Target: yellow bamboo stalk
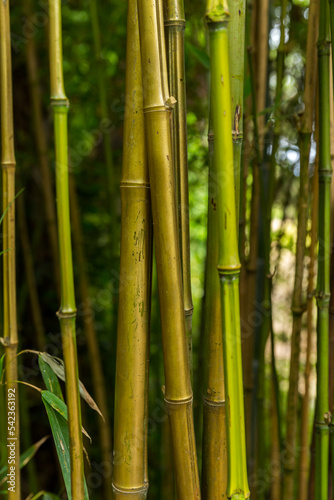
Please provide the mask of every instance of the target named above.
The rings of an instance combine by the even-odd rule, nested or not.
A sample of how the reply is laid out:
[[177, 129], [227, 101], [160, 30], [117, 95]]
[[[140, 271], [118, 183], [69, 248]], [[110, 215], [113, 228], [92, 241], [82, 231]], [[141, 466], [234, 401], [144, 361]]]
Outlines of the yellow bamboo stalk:
[[176, 99], [171, 97], [168, 90], [165, 42], [163, 26], [163, 12], [161, 0], [153, 3], [149, 0], [138, 0], [141, 53], [142, 57], [144, 112], [146, 128], [153, 218], [161, 317], [165, 372], [165, 399], [168, 410], [174, 459], [177, 492], [178, 498], [200, 498], [192, 408], [193, 395], [191, 387], [187, 348], [182, 283], [182, 279], [175, 200], [174, 173], [170, 124], [172, 107]]
[[121, 188], [121, 238], [120, 287], [119, 302], [115, 393], [115, 429], [113, 482], [114, 498], [121, 499], [130, 497], [136, 500], [146, 499], [148, 487], [147, 466], [147, 409], [151, 279], [152, 260], [150, 195], [143, 109], [142, 74], [139, 39], [139, 33], [137, 1], [128, 1], [126, 80], [126, 111], [124, 127], [124, 140]]
[[187, 152], [186, 98], [184, 52], [184, 40], [185, 20], [183, 0], [165, 0], [165, 20], [169, 89], [176, 101], [172, 116], [173, 131], [172, 135], [173, 149], [173, 161], [175, 172], [176, 197], [180, 247], [185, 315], [190, 370], [192, 371], [192, 319], [193, 307], [191, 289], [190, 252], [189, 217], [188, 171]]
[[8, 500], [20, 500], [20, 443], [19, 410], [17, 363], [17, 352], [18, 342], [16, 304], [15, 241], [15, 170], [16, 164], [14, 146], [13, 108], [12, 89], [11, 45], [10, 34], [10, 15], [9, 0], [0, 4], [0, 97], [1, 119], [1, 155], [2, 177], [2, 210], [7, 212], [4, 218], [2, 230], [3, 236], [3, 302], [3, 313], [4, 317], [3, 328], [4, 343], [6, 358], [6, 407], [10, 412], [11, 401], [14, 401], [14, 417], [10, 422], [14, 424], [7, 426], [8, 475], [10, 473], [9, 464], [12, 451], [14, 452], [14, 463], [10, 463], [14, 468], [14, 486], [8, 488]]

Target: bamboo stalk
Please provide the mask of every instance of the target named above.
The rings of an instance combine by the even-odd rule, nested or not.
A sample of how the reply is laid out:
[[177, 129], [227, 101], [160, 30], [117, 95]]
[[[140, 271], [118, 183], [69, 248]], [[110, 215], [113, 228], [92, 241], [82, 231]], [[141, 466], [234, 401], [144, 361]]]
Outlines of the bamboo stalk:
[[309, 409], [310, 387], [311, 362], [310, 358], [312, 350], [313, 316], [314, 282], [315, 268], [315, 257], [318, 227], [317, 229], [318, 205], [318, 165], [316, 165], [313, 178], [312, 187], [313, 196], [311, 213], [312, 213], [311, 239], [310, 250], [310, 256], [307, 301], [307, 346], [305, 367], [304, 376], [305, 393], [302, 401], [300, 431], [300, 447], [299, 478], [299, 500], [307, 500], [308, 496], [308, 482], [309, 460]]
[[61, 0], [49, 0], [50, 29], [49, 33], [50, 37], [50, 67], [51, 101], [54, 117], [55, 143], [55, 158], [57, 209], [61, 281], [61, 305], [58, 314], [61, 329], [65, 368], [67, 404], [69, 417], [68, 422], [69, 427], [72, 500], [80, 500], [84, 498], [83, 451], [82, 444], [80, 400], [78, 381], [78, 369], [76, 345], [76, 329], [75, 325], [76, 311], [74, 288], [72, 254], [69, 203], [68, 178], [68, 151], [67, 120], [69, 103], [65, 93], [62, 66], [62, 39], [61, 16]]
[[231, 102], [233, 149], [234, 178], [235, 194], [237, 231], [239, 235], [240, 188], [241, 156], [242, 156], [243, 128], [243, 123], [244, 107], [243, 103], [244, 83], [245, 49], [245, 28], [246, 0], [229, 0], [230, 21], [228, 27], [229, 50], [231, 88]]
[[177, 211], [183, 284], [183, 291], [187, 338], [188, 342], [189, 365], [192, 374], [192, 319], [193, 307], [191, 289], [190, 252], [189, 217], [188, 169], [187, 154], [186, 98], [184, 52], [184, 40], [185, 20], [183, 0], [165, 0], [164, 4], [165, 10], [165, 24], [168, 70], [169, 90], [176, 100], [172, 116], [173, 130], [172, 134], [173, 152], [173, 163], [175, 171], [175, 180]]
[[169, 94], [168, 88], [162, 4], [160, 0], [153, 4], [148, 0], [140, 0], [138, 4], [141, 53], [142, 57], [144, 112], [147, 136], [148, 158], [151, 187], [151, 197], [156, 253], [165, 371], [165, 389], [164, 394], [169, 416], [178, 498], [200, 498], [192, 408], [192, 393], [188, 360], [181, 271], [175, 198], [174, 176], [170, 122], [171, 118], [171, 108], [175, 101]]
[[111, 476], [112, 454], [112, 436], [109, 421], [109, 415], [104, 377], [102, 367], [102, 363], [98, 340], [94, 322], [94, 312], [90, 301], [86, 259], [84, 251], [84, 243], [80, 218], [79, 207], [74, 179], [73, 175], [69, 175], [69, 182], [70, 204], [74, 249], [78, 267], [78, 280], [79, 288], [82, 304], [82, 315], [87, 346], [89, 353], [89, 361], [93, 384], [93, 389], [96, 402], [102, 413], [105, 421], [100, 420], [98, 425], [101, 455], [105, 466], [109, 468], [110, 474], [104, 478], [104, 492], [106, 500], [112, 498]]
[[329, 434], [328, 383], [328, 338], [329, 316], [330, 286], [330, 204], [331, 176], [330, 139], [329, 80], [330, 76], [329, 71], [330, 46], [328, 4], [325, 0], [320, 0], [318, 52], [319, 78], [319, 205], [319, 215], [318, 238], [319, 242], [318, 259], [317, 305], [318, 310], [317, 327], [317, 399], [315, 417], [315, 446], [316, 454], [315, 469], [316, 497], [322, 499], [327, 499], [328, 491], [328, 468]]
[[203, 431], [202, 466], [202, 496], [203, 500], [226, 498], [227, 474], [227, 455], [225, 401], [224, 372], [222, 340], [222, 322], [219, 277], [217, 273], [218, 251], [218, 232], [217, 181], [214, 165], [213, 132], [210, 125], [208, 137], [209, 151], [209, 175], [208, 220], [207, 251], [205, 279], [204, 327], [204, 344], [205, 358], [203, 404]]
[[142, 74], [140, 51], [137, 1], [129, 1], [128, 6], [126, 80], [126, 112], [124, 128], [124, 145], [121, 189], [122, 211], [120, 283], [122, 284], [119, 297], [118, 334], [116, 363], [114, 455], [118, 459], [114, 462], [113, 479], [114, 498], [126, 498], [130, 495], [137, 500], [146, 498], [148, 488], [147, 465], [147, 414], [150, 308], [152, 262], [150, 197], [143, 109]]
[[218, 182], [218, 192], [217, 197], [218, 203], [219, 245], [218, 270], [221, 287], [221, 300], [226, 406], [226, 427], [227, 431], [228, 471], [227, 496], [233, 500], [249, 498], [249, 493], [247, 473], [242, 380], [242, 367], [240, 337], [239, 282], [240, 264], [238, 254], [238, 243], [236, 222], [233, 159], [233, 148], [231, 132], [231, 105], [228, 39], [227, 29], [229, 18], [229, 14], [226, 4], [219, 0], [208, 0], [206, 18], [209, 30], [210, 42], [211, 94], [213, 127], [214, 135], [214, 164]]
[[296, 463], [296, 455], [295, 450], [296, 446], [297, 426], [298, 394], [300, 338], [302, 326], [302, 316], [304, 312], [302, 286], [304, 270], [304, 263], [309, 184], [309, 159], [316, 85], [316, 73], [314, 69], [316, 65], [316, 58], [315, 47], [317, 35], [317, 2], [312, 1], [310, 5], [310, 17], [307, 44], [305, 79], [304, 94], [305, 108], [300, 133], [300, 186], [298, 206], [298, 221], [294, 288], [292, 302], [293, 325], [292, 330], [289, 384], [287, 405], [286, 452], [286, 458], [284, 470], [284, 497], [292, 498], [294, 490], [294, 483]]
[[[58, 295], [60, 294], [60, 276], [59, 265], [58, 242], [56, 214], [56, 210], [54, 202], [54, 192], [52, 184], [51, 171], [49, 163], [48, 150], [48, 144], [45, 127], [43, 123], [42, 108], [42, 92], [40, 86], [38, 74], [38, 66], [36, 44], [34, 36], [28, 36], [26, 46], [26, 59], [33, 120], [33, 128], [34, 132], [39, 164], [42, 175], [42, 183], [45, 205], [46, 224], [47, 228], [53, 264], [53, 269], [56, 288]], [[26, 16], [28, 20], [32, 18], [32, 0], [27, 0], [24, 4]]]
[[[2, 184], [2, 209], [7, 211], [3, 221], [3, 331], [5, 354], [6, 380], [7, 384], [6, 391], [6, 407], [8, 411], [14, 394], [15, 417], [13, 426], [7, 425], [7, 468], [10, 462], [14, 468], [14, 486], [8, 489], [8, 500], [20, 500], [20, 440], [19, 409], [17, 359], [18, 338], [17, 329], [16, 296], [15, 243], [15, 170], [16, 165], [14, 143], [12, 80], [10, 24], [10, 12], [9, 1], [0, 3], [0, 92], [1, 124], [1, 148]], [[15, 452], [14, 463], [11, 462], [11, 454], [14, 445]]]
[[[329, 404], [331, 404], [332, 410], [332, 414], [334, 414], [334, 404], [333, 389], [334, 385], [333, 380], [334, 362], [333, 364], [332, 356], [334, 351], [333, 342], [334, 337], [333, 328], [333, 310], [334, 300], [332, 295], [330, 299], [329, 312], [330, 316], [329, 317], [329, 375], [330, 379], [329, 384], [329, 390], [332, 392], [329, 395]], [[332, 42], [331, 46], [332, 60], [331, 71], [332, 69], [332, 83], [331, 87], [333, 90], [334, 80], [333, 67], [334, 61], [333, 41], [334, 39], [334, 4], [333, 0], [329, 0], [330, 10], [330, 16], [331, 38]], [[333, 421], [330, 426], [330, 452], [331, 456], [332, 476], [332, 488], [334, 492], [333, 482], [334, 480], [334, 426]], [[334, 265], [333, 265], [333, 271], [331, 268], [331, 278], [330, 289], [333, 290], [334, 284]], [[332, 260], [333, 264], [334, 264], [334, 251], [332, 248], [333, 255]], [[333, 114], [333, 108], [331, 105], [331, 111]], [[332, 247], [334, 244], [332, 241]]]

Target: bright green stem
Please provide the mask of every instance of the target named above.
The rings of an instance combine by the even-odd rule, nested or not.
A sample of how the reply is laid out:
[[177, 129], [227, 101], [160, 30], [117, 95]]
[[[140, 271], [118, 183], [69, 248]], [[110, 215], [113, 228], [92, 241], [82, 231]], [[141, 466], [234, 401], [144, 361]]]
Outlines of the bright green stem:
[[329, 63], [330, 53], [329, 19], [328, 10], [328, 4], [326, 0], [320, 0], [318, 55], [319, 75], [319, 222], [318, 237], [319, 243], [318, 264], [317, 303], [318, 310], [317, 329], [317, 399], [315, 417], [315, 429], [316, 433], [315, 442], [316, 450], [315, 454], [316, 460], [315, 475], [317, 498], [321, 500], [328, 500], [328, 468], [329, 434], [328, 372], [329, 362], [328, 356], [329, 324], [330, 278], [330, 217], [331, 183], [330, 130], [330, 111], [328, 103], [330, 102], [330, 67]]
[[221, 287], [223, 343], [226, 405], [228, 456], [229, 469], [228, 474], [227, 497], [235, 500], [248, 498], [249, 492], [247, 474], [243, 395], [239, 299], [239, 281], [240, 265], [238, 253], [238, 244], [236, 220], [233, 159], [233, 145], [231, 131], [231, 102], [228, 39], [227, 29], [229, 16], [225, 3], [218, 1], [209, 1], [206, 15], [210, 38], [211, 94], [212, 104], [212, 114], [214, 137], [214, 165], [217, 182], [218, 217], [219, 231], [219, 246], [218, 269]]
[[50, 26], [50, 68], [51, 102], [54, 118], [55, 150], [56, 193], [57, 201], [57, 214], [59, 245], [61, 284], [61, 303], [58, 315], [60, 323], [65, 366], [66, 390], [69, 421], [68, 419], [70, 446], [71, 486], [72, 500], [82, 500], [84, 495], [83, 449], [82, 444], [81, 419], [78, 368], [76, 344], [76, 328], [75, 324], [76, 312], [73, 272], [69, 199], [68, 170], [68, 102], [64, 88], [62, 61], [62, 41], [61, 4], [60, 0], [49, 0]]
[[236, 206], [236, 215], [237, 231], [239, 231], [239, 223], [240, 187], [241, 177], [240, 179], [243, 135], [243, 118], [244, 110], [243, 103], [244, 81], [245, 51], [245, 26], [246, 4], [246, 0], [230, 0], [228, 4], [230, 13], [230, 19], [228, 27], [229, 52], [231, 87], [231, 102], [232, 122], [234, 169], [235, 200]]

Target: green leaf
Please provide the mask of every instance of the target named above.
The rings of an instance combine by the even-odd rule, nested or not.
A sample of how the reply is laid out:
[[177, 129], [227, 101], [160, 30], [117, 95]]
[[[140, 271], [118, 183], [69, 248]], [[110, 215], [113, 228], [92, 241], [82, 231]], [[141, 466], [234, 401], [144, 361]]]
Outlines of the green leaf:
[[[61, 400], [54, 394], [49, 391], [41, 391], [41, 395], [44, 403], [45, 400], [55, 411], [57, 411], [67, 422], [68, 420], [68, 412], [66, 404]], [[82, 426], [82, 431], [84, 435], [90, 439], [90, 441], [92, 441], [89, 435]]]
[[[42, 391], [42, 399], [48, 416], [59, 461], [61, 468], [68, 497], [71, 500], [71, 475], [70, 458], [69, 435], [67, 420], [67, 407], [62, 401], [53, 394], [47, 391]], [[89, 498], [86, 482], [84, 480], [85, 496], [85, 500]], [[62, 414], [62, 413], [66, 414], [66, 419]], [[49, 403], [50, 400], [52, 404]]]
[[210, 60], [209, 56], [205, 50], [195, 46], [188, 42], [186, 42], [186, 47], [197, 59], [204, 67], [206, 70], [210, 70]]
[[57, 377], [52, 369], [48, 363], [44, 360], [42, 355], [40, 354], [38, 358], [39, 365], [44, 382], [47, 390], [54, 394], [62, 401], [64, 400], [61, 388]]
[[[50, 354], [43, 352], [39, 352], [39, 358], [42, 358], [43, 361], [48, 364], [53, 371], [57, 376], [60, 379], [66, 383], [65, 368], [63, 360], [57, 357], [51, 356]], [[87, 403], [90, 407], [99, 413], [103, 420], [105, 420], [100, 410], [95, 402], [86, 389], [83, 383], [79, 379], [79, 391], [81, 396]]]
[[30, 499], [31, 500], [37, 500], [42, 497], [43, 499], [44, 500], [61, 500], [59, 496], [55, 494], [48, 492], [47, 492], [43, 490], [39, 492]]
[[[22, 469], [33, 457], [37, 452], [38, 450], [44, 443], [49, 437], [50, 436], [46, 436], [40, 440], [27, 449], [20, 457], [20, 469]], [[1, 484], [6, 480], [7, 476], [7, 463], [5, 466], [0, 469], [0, 484]]]

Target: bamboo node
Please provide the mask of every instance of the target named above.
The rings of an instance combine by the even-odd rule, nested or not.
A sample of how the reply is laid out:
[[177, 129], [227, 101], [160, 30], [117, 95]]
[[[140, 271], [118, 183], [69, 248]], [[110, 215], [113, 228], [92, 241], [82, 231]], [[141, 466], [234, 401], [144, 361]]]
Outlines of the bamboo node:
[[193, 400], [193, 396], [192, 394], [188, 397], [186, 397], [182, 399], [175, 400], [171, 400], [165, 397], [164, 399], [166, 404], [169, 406], [173, 406], [182, 405], [187, 403], [191, 403]]
[[60, 310], [56, 312], [57, 318], [58, 316], [59, 320], [61, 319], [68, 319], [75, 318], [76, 316], [76, 310], [66, 311], [63, 312], [60, 308]]

